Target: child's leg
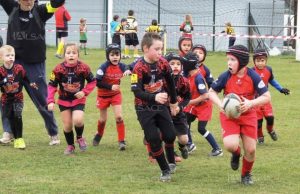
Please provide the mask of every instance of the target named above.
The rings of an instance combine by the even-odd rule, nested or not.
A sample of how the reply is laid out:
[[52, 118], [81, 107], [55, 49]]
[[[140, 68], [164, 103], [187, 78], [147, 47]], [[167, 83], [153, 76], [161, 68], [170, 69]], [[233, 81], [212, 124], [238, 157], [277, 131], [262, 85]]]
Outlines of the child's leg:
[[16, 135], [15, 137], [16, 139], [21, 138], [22, 138], [23, 126], [22, 117], [23, 103], [14, 103], [13, 106], [13, 110], [14, 126]]
[[210, 132], [206, 130], [206, 126], [208, 121], [198, 121], [198, 131], [202, 136], [206, 138], [206, 139], [209, 143], [213, 149], [214, 150], [220, 149], [220, 148], [216, 141], [214, 137]]
[[64, 110], [61, 112], [61, 116], [64, 128], [64, 134], [68, 145], [74, 146], [74, 134], [72, 128], [73, 124], [72, 126], [72, 113], [70, 109], [66, 109], [68, 110]]
[[193, 142], [191, 134], [191, 126], [192, 122], [196, 119], [196, 116], [188, 113], [186, 113], [188, 128], [188, 143], [189, 145], [193, 144]]
[[114, 105], [112, 106], [115, 117], [117, 129], [118, 135], [118, 141], [121, 142], [125, 140], [125, 127], [122, 115], [122, 106], [120, 105]]
[[82, 44], [84, 45], [84, 54], [87, 55], [88, 54], [86, 48], [86, 43]]
[[82, 110], [74, 110], [72, 113], [72, 122], [73, 122], [76, 133], [76, 138], [77, 140], [81, 138], [82, 138], [82, 136], [84, 128], [84, 111]]
[[104, 133], [105, 126], [107, 119], [107, 110], [106, 108], [104, 109], [99, 109], [100, 111], [100, 117], [98, 121], [97, 134], [102, 137]]
[[242, 138], [243, 145], [244, 151], [243, 163], [242, 170], [242, 176], [243, 178], [246, 174], [250, 174], [252, 170], [253, 165], [255, 160], [256, 142], [256, 140], [250, 137], [243, 135]]
[[274, 116], [268, 116], [264, 118], [266, 119], [266, 127], [268, 132], [271, 133], [273, 131], [274, 121]]

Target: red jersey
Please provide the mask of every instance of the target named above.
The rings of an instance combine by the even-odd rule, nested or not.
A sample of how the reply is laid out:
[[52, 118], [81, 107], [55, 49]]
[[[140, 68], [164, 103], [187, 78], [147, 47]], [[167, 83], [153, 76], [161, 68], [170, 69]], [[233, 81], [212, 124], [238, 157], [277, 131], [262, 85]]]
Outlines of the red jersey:
[[174, 81], [171, 74], [172, 70], [167, 61], [162, 56], [158, 61], [152, 64], [147, 63], [143, 58], [139, 59], [135, 64], [131, 78], [131, 88], [134, 93], [135, 97], [135, 105], [141, 106], [152, 105], [156, 104], [155, 99], [155, 95], [158, 93], [167, 91], [170, 97], [170, 103], [176, 103], [176, 92], [175, 88]]
[[262, 69], [258, 69], [257, 67], [253, 67], [253, 71], [254, 69], [257, 74], [258, 72], [258, 74], [261, 78], [267, 87], [268, 85], [268, 84], [271, 80], [275, 79], [274, 78], [272, 71], [272, 68], [270, 66], [266, 66], [266, 67]]
[[209, 89], [211, 87], [209, 86], [213, 83], [214, 79], [208, 67], [203, 64], [202, 63], [199, 67], [199, 70], [206, 82], [208, 86]]
[[242, 97], [242, 96], [250, 100], [254, 99], [256, 94], [261, 95], [268, 91], [267, 87], [259, 76], [254, 70], [247, 68], [246, 67], [244, 76], [240, 78], [236, 75], [231, 74], [229, 71], [227, 71], [220, 75], [218, 79], [211, 85], [211, 88], [217, 92], [221, 92], [221, 90], [224, 90], [224, 95], [226, 95], [230, 93], [234, 93]]
[[[77, 92], [82, 91], [85, 93], [85, 96], [92, 92], [96, 84], [95, 79], [88, 65], [78, 61], [78, 63], [74, 65], [67, 64], [66, 62], [57, 65], [54, 69], [51, 74], [49, 83], [48, 88], [48, 98], [47, 100], [48, 104], [54, 101], [54, 96], [57, 89], [58, 84], [59, 86], [59, 92], [58, 90], [59, 97], [58, 104], [68, 107], [71, 107], [80, 104], [85, 104], [86, 97], [78, 99], [74, 96]], [[88, 82], [85, 85], [85, 79]]]
[[125, 64], [121, 63], [117, 64], [119, 65], [114, 65], [107, 61], [99, 67], [97, 71], [96, 76], [98, 91], [98, 96], [101, 97], [108, 97], [113, 96], [120, 93], [120, 91], [113, 91], [112, 89], [112, 85], [120, 85], [121, 81], [122, 76], [123, 78], [123, 73], [127, 70], [127, 66]]
[[23, 102], [23, 94], [22, 90], [24, 83], [22, 82], [26, 81], [29, 82], [26, 76], [24, 75], [26, 74], [24, 69], [21, 65], [17, 64], [14, 64], [11, 69], [8, 69], [4, 67], [4, 65], [0, 67], [0, 84], [1, 88], [2, 96], [1, 100], [2, 104], [14, 102]]
[[67, 30], [68, 28], [67, 22], [71, 20], [71, 17], [69, 13], [65, 8], [66, 7], [62, 6], [58, 8], [55, 13], [56, 28], [65, 29]]

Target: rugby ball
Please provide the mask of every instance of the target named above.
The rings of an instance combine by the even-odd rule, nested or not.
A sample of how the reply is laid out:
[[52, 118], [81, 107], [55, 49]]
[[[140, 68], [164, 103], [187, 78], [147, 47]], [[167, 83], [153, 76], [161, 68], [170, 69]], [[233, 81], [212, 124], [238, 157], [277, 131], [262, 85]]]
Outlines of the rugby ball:
[[238, 118], [241, 114], [240, 108], [241, 100], [239, 96], [233, 93], [228, 93], [223, 100], [223, 104], [222, 104], [225, 114], [228, 118], [234, 119]]

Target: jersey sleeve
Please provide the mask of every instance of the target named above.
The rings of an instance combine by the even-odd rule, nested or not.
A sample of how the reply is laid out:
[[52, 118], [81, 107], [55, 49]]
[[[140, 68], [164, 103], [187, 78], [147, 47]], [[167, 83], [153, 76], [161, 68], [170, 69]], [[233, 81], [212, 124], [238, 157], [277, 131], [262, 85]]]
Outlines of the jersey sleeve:
[[103, 80], [104, 75], [108, 66], [108, 63], [105, 63], [101, 65], [98, 69], [96, 73], [96, 83], [97, 87], [102, 88], [104, 88], [110, 90], [112, 89], [112, 85], [107, 83], [104, 83]]
[[256, 91], [259, 96], [263, 94], [268, 91], [268, 89], [264, 82], [263, 81], [258, 74], [254, 71], [250, 69], [249, 70], [249, 74], [252, 80], [253, 80], [253, 84]]
[[218, 93], [222, 91], [225, 87], [228, 79], [229, 79], [230, 75], [230, 72], [226, 71], [228, 72], [225, 72], [222, 74], [211, 84], [211, 88]]
[[208, 67], [204, 66], [205, 72], [206, 70], [206, 75], [205, 79], [208, 86], [208, 88], [210, 88], [212, 83], [213, 83], [214, 79], [213, 76], [210, 71]]
[[202, 76], [200, 75], [202, 74], [198, 74], [195, 78], [195, 84], [197, 88], [197, 90], [199, 93], [200, 94], [204, 94], [208, 92], [206, 86], [206, 84]]

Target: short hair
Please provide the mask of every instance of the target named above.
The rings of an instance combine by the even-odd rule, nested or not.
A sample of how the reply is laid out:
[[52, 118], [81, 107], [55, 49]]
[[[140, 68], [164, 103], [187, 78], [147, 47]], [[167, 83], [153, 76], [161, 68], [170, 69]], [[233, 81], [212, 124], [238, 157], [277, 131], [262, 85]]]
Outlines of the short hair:
[[155, 26], [159, 25], [158, 24], [157, 20], [155, 19], [153, 19], [151, 24]]
[[150, 48], [153, 43], [154, 40], [157, 40], [162, 41], [162, 37], [158, 34], [153, 32], [149, 32], [145, 33], [145, 34], [142, 39], [141, 46], [142, 51], [144, 51], [143, 48], [145, 46], [148, 48]]
[[66, 52], [66, 51], [68, 47], [70, 47], [74, 46], [76, 49], [78, 53], [78, 57], [79, 55], [80, 50], [78, 44], [76, 43], [71, 42], [64, 45], [64, 57]]
[[129, 16], [133, 16], [134, 15], [134, 11], [133, 10], [129, 10], [128, 13]]
[[114, 15], [113, 18], [114, 21], [117, 21], [119, 19], [119, 15]]
[[0, 54], [1, 58], [3, 54], [5, 52], [15, 52], [15, 51], [14, 47], [13, 47], [9, 45], [5, 45], [1, 47], [0, 50]]

